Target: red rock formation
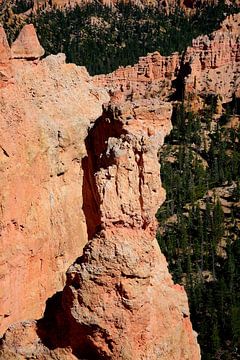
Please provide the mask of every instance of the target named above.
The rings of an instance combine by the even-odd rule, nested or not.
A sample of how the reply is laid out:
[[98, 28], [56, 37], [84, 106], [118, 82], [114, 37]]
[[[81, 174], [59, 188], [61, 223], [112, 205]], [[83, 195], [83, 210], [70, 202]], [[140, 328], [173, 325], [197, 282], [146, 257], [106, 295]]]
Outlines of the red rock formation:
[[[88, 135], [87, 142], [92, 151], [89, 161], [98, 196], [101, 218], [100, 224], [102, 229], [86, 246], [82, 258], [68, 269], [66, 286], [63, 293], [63, 307], [67, 316], [70, 335], [70, 344], [75, 354], [98, 359], [193, 359], [200, 359], [199, 349], [190, 323], [188, 305], [186, 294], [182, 287], [174, 285], [168, 271], [166, 261], [154, 239], [156, 211], [165, 198], [165, 192], [161, 186], [158, 156], [158, 149], [164, 138], [171, 128], [170, 118], [171, 106], [167, 103], [158, 104], [154, 101], [144, 100], [133, 104], [129, 102], [108, 109], [107, 115], [100, 118]], [[82, 342], [78, 339], [81, 333]]]
[[[73, 359], [84, 356], [102, 359], [191, 359], [200, 359], [199, 349], [190, 321], [186, 294], [182, 287], [173, 284], [167, 268], [167, 264], [154, 238], [156, 228], [154, 214], [165, 198], [159, 175], [158, 149], [170, 129], [171, 105], [154, 99], [142, 99], [132, 102], [126, 100], [124, 92], [116, 93], [102, 114], [102, 104], [109, 100], [106, 92], [95, 87], [84, 68], [66, 63], [62, 54], [48, 57], [42, 61], [10, 60], [14, 70], [14, 82], [0, 90], [0, 99], [2, 106], [0, 111], [1, 223], [0, 299], [1, 331], [11, 324], [2, 341], [0, 359], [25, 359], [32, 356], [36, 359]], [[67, 281], [62, 298], [62, 307], [52, 309], [57, 323], [58, 334], [51, 333], [51, 323], [42, 324], [31, 321], [42, 314], [45, 301], [63, 286], [65, 269], [81, 254], [88, 237], [89, 241], [82, 255], [67, 271]], [[140, 77], [161, 77], [161, 70], [153, 65], [148, 75], [145, 68], [140, 71]], [[57, 344], [50, 337], [59, 335], [62, 342]], [[12, 323], [27, 319], [32, 320], [16, 324]], [[52, 345], [48, 349], [43, 343]]]
[[178, 53], [174, 53], [170, 56], [167, 57], [161, 56], [159, 52], [149, 53], [146, 57], [141, 57], [138, 63], [133, 66], [121, 67], [112, 73], [105, 75], [100, 75], [94, 76], [94, 81], [96, 85], [105, 87], [113, 90], [120, 89], [132, 98], [144, 97], [150, 97], [158, 95], [163, 97], [167, 94], [172, 91], [172, 80], [176, 79], [176, 76], [180, 67], [180, 57]]
[[[46, 300], [62, 288], [65, 282], [65, 271], [80, 253], [87, 240], [85, 218], [82, 209], [82, 177], [81, 160], [85, 155], [84, 139], [90, 122], [95, 120], [102, 112], [102, 103], [109, 98], [104, 91], [95, 89], [85, 69], [72, 64], [65, 64], [65, 55], [49, 56], [41, 62], [12, 59], [10, 63], [14, 71], [14, 82], [0, 89], [0, 184], [0, 206], [1, 210], [0, 233], [0, 332], [4, 332], [10, 324], [21, 320], [38, 318], [42, 316]], [[5, 46], [0, 54], [9, 53], [9, 49], [4, 39]], [[0, 79], [1, 87], [4, 82]]]
[[29, 24], [24, 26], [15, 42], [13, 43], [11, 48], [12, 58], [19, 59], [37, 59], [43, 56], [44, 54], [44, 50], [41, 46], [38, 40], [36, 32], [34, 26], [31, 24]]
[[184, 66], [188, 65], [190, 74], [185, 78], [185, 85], [186, 95], [194, 93], [208, 94], [211, 93], [219, 95], [224, 103], [231, 101], [233, 94], [240, 92], [240, 33], [239, 29], [240, 23], [240, 14], [236, 14], [228, 17], [222, 24], [221, 28], [209, 36], [201, 36], [192, 41], [192, 47], [188, 48], [184, 57]]
[[230, 16], [222, 23], [221, 28], [209, 36], [201, 36], [193, 40], [192, 46], [187, 48], [186, 52], [182, 55], [175, 53], [167, 57], [162, 56], [157, 52], [140, 58], [138, 63], [133, 66], [121, 67], [112, 73], [105, 75], [98, 75], [94, 77], [94, 81], [98, 86], [102, 86], [115, 91], [120, 90], [124, 92], [131, 99], [142, 97], [160, 97], [162, 100], [168, 98], [176, 90], [182, 94], [185, 89], [185, 96], [213, 94], [218, 95], [223, 103], [230, 102], [234, 94], [238, 97], [240, 96], [240, 64], [240, 35], [239, 31], [240, 19], [240, 13]]
[[1, 26], [0, 28], [0, 87], [2, 87], [6, 85], [11, 78], [12, 76], [12, 72], [10, 60], [11, 58], [11, 51], [3, 28]]

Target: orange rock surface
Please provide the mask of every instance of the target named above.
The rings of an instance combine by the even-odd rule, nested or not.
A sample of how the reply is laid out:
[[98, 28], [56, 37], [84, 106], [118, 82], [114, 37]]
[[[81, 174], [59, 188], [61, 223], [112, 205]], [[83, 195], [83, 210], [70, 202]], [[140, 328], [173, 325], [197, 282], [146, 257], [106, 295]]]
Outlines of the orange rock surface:
[[159, 96], [163, 98], [172, 91], [172, 81], [176, 79], [177, 74], [180, 68], [180, 57], [178, 53], [174, 53], [170, 56], [167, 57], [163, 56], [158, 52], [154, 52], [140, 58], [138, 63], [132, 66], [121, 67], [112, 73], [94, 76], [94, 81], [96, 85], [105, 87], [114, 90], [120, 90], [127, 94], [130, 99], [141, 97], [150, 97]]
[[[82, 208], [82, 189], [83, 173], [81, 162], [86, 153], [84, 141], [90, 122], [95, 120], [102, 113], [102, 103], [109, 99], [105, 91], [95, 89], [85, 69], [71, 64], [66, 64], [64, 54], [50, 56], [39, 62], [13, 59], [9, 61], [14, 71], [14, 82], [0, 88], [0, 203], [1, 214], [0, 231], [0, 327], [1, 334], [10, 324], [21, 320], [38, 318], [42, 316], [46, 300], [63, 287], [65, 280], [65, 271], [81, 252], [87, 240], [85, 219]], [[7, 55], [10, 50], [5, 43]]]
[[[166, 261], [160, 250], [154, 237], [156, 231], [155, 212], [166, 197], [161, 184], [158, 150], [171, 128], [171, 104], [151, 98], [147, 99], [139, 93], [139, 99], [130, 99], [125, 91], [112, 92], [111, 103], [105, 90], [96, 86], [84, 68], [65, 63], [64, 55], [60, 54], [43, 60], [9, 59], [13, 72], [13, 80], [0, 90], [0, 148], [1, 190], [0, 195], [1, 215], [0, 308], [2, 333], [9, 326], [1, 342], [0, 359], [61, 359], [70, 360], [78, 358], [141, 360], [173, 360], [199, 360], [200, 354], [195, 334], [191, 326], [187, 298], [183, 287], [174, 284], [168, 271]], [[164, 80], [164, 74], [175, 66], [166, 69], [162, 64], [161, 70], [152, 66], [151, 73], [139, 69], [142, 78], [156, 76]], [[42, 316], [46, 300], [53, 296], [52, 303], [48, 301], [44, 317], [41, 321], [33, 321]], [[62, 294], [56, 292], [63, 288], [67, 267], [67, 282]], [[170, 80], [176, 76], [169, 73]], [[24, 43], [30, 44], [25, 37]]]
[[222, 23], [221, 28], [210, 35], [201, 36], [192, 41], [192, 47], [187, 48], [184, 60], [184, 66], [189, 66], [190, 74], [185, 77], [185, 89], [187, 94], [196, 93], [210, 93], [219, 95], [223, 103], [231, 101], [233, 94], [240, 94], [240, 33], [239, 29], [240, 23], [240, 13], [230, 16]]
[[38, 40], [34, 26], [31, 24], [29, 24], [24, 26], [18, 37], [12, 45], [11, 50], [12, 58], [21, 59], [37, 59], [43, 56], [44, 54], [44, 50], [41, 46]]
[[[229, 102], [234, 95], [239, 97], [239, 34], [240, 14], [228, 17], [220, 29], [211, 35], [197, 38], [187, 50], [181, 62], [179, 54], [163, 57], [157, 52], [141, 58], [136, 66], [118, 69], [114, 73], [90, 78], [85, 69], [65, 62], [65, 56], [61, 54], [38, 60], [44, 54], [31, 25], [24, 29], [10, 51], [4, 32], [0, 27], [0, 179], [1, 183], [0, 198], [1, 219], [0, 226], [0, 303], [1, 333], [7, 329], [0, 348], [0, 359], [24, 359], [33, 356], [37, 359], [62, 359], [69, 360], [80, 358], [138, 360], [170, 360], [200, 359], [199, 347], [190, 322], [186, 293], [181, 286], [173, 284], [166, 262], [154, 238], [156, 227], [154, 214], [166, 197], [161, 184], [158, 150], [171, 128], [171, 104], [164, 101], [176, 91], [184, 90], [186, 95], [202, 96], [206, 93], [217, 94], [220, 102]], [[67, 281], [59, 300], [48, 310], [48, 303], [43, 320], [37, 322], [33, 319], [42, 317], [46, 300], [62, 289]], [[103, 88], [110, 91], [111, 103], [108, 94]]]
[[121, 67], [112, 73], [105, 75], [98, 75], [94, 77], [94, 81], [98, 86], [102, 86], [115, 91], [120, 90], [124, 92], [130, 99], [136, 99], [143, 96], [149, 98], [158, 96], [161, 99], [169, 99], [170, 95], [174, 95], [174, 91], [181, 94], [185, 93], [185, 98], [194, 94], [203, 96], [207, 94], [214, 94], [218, 95], [223, 103], [231, 101], [233, 95], [240, 96], [240, 34], [239, 30], [240, 22], [240, 13], [230, 16], [222, 23], [221, 28], [210, 35], [201, 36], [192, 41], [192, 46], [187, 48], [186, 52], [182, 55], [175, 53], [167, 57], [162, 56], [157, 52], [148, 55], [140, 58], [138, 63], [133, 66]]
[[4, 86], [8, 83], [12, 76], [12, 72], [10, 60], [11, 56], [11, 51], [3, 28], [1, 26], [0, 29], [0, 87]]
[[[155, 213], [165, 198], [165, 192], [161, 185], [158, 156], [158, 150], [171, 128], [171, 106], [167, 103], [158, 103], [151, 100], [141, 101], [134, 103], [114, 104], [107, 112], [108, 116], [100, 118], [88, 135], [87, 142], [92, 150], [89, 160], [90, 172], [97, 191], [100, 210], [100, 222], [101, 230], [96, 233], [84, 249], [83, 256], [67, 271], [67, 284], [63, 292], [63, 306], [70, 334], [70, 345], [74, 353], [87, 358], [135, 360], [152, 359], [187, 359], [196, 360], [201, 358], [195, 335], [191, 326], [187, 298], [183, 288], [174, 285], [168, 270], [165, 258], [161, 253], [154, 235], [156, 231], [155, 222]], [[82, 333], [82, 344], [78, 339]]]

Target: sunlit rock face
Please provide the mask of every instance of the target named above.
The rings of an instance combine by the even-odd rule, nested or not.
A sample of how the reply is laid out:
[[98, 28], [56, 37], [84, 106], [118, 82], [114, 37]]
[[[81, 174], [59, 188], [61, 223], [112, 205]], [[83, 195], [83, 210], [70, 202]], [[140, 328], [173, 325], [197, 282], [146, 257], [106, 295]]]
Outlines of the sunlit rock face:
[[136, 100], [143, 97], [150, 98], [155, 97], [166, 100], [182, 97], [191, 98], [195, 96], [199, 96], [203, 97], [210, 94], [217, 95], [220, 101], [224, 103], [231, 101], [233, 97], [240, 97], [240, 36], [239, 32], [240, 18], [240, 14], [235, 14], [227, 17], [223, 22], [218, 30], [209, 35], [200, 36], [192, 41], [192, 46], [189, 46], [183, 54], [174, 53], [170, 56], [163, 56], [157, 52], [151, 53], [139, 59], [138, 63], [132, 66], [122, 67], [109, 74], [97, 75], [93, 77], [95, 84], [116, 91], [118, 90], [122, 92], [131, 100]]
[[[169, 133], [171, 128], [171, 104], [149, 100], [120, 103], [115, 99], [90, 131], [86, 140], [88, 152], [88, 163], [84, 167], [92, 188], [87, 190], [89, 194], [93, 191], [98, 194], [96, 199], [99, 209], [99, 219], [98, 228], [93, 228], [90, 222], [89, 227], [90, 240], [84, 249], [83, 256], [67, 271], [67, 283], [63, 292], [63, 306], [70, 334], [70, 345], [74, 352], [87, 358], [106, 359], [200, 359], [200, 354], [195, 335], [191, 326], [187, 298], [182, 286], [174, 285], [168, 270], [165, 258], [161, 253], [154, 236], [156, 230], [155, 223], [155, 213], [159, 206], [165, 199], [165, 192], [161, 185], [158, 156], [158, 149], [163, 143], [165, 135]], [[92, 213], [88, 207], [87, 217]]]
[[[2, 82], [0, 120], [1, 232], [0, 303], [1, 331], [6, 331], [0, 345], [0, 359], [25, 359], [32, 356], [36, 359], [76, 359], [173, 360], [200, 360], [200, 351], [190, 320], [186, 293], [182, 287], [174, 284], [168, 271], [166, 260], [159, 248], [155, 238], [156, 226], [155, 213], [165, 199], [165, 191], [161, 184], [158, 152], [171, 128], [172, 105], [155, 97], [147, 97], [139, 92], [137, 97], [123, 89], [110, 91], [111, 100], [106, 90], [90, 78], [85, 69], [71, 64], [66, 64], [64, 54], [50, 56], [42, 60], [43, 52], [33, 28], [28, 26], [22, 32], [10, 51], [3, 32], [0, 44], [5, 50], [2, 63], [11, 67], [12, 75]], [[176, 75], [171, 73], [179, 61], [176, 54], [169, 58], [173, 63], [162, 70], [153, 65], [147, 74], [144, 68], [143, 77], [164, 77], [169, 72], [168, 78], [170, 82]], [[41, 317], [48, 298], [45, 314], [40, 321], [33, 320]], [[159, 54], [155, 54], [151, 61], [156, 58], [163, 64]]]
[[[0, 322], [1, 334], [10, 324], [21, 320], [38, 318], [42, 316], [47, 298], [63, 287], [65, 280], [65, 271], [80, 253], [87, 240], [85, 217], [82, 208], [82, 188], [83, 174], [81, 162], [86, 153], [84, 142], [88, 127], [102, 112], [102, 103], [108, 100], [107, 92], [95, 89], [85, 69], [71, 64], [66, 64], [64, 55], [50, 56], [42, 61], [35, 59], [43, 54], [41, 48], [30, 51], [32, 43], [37, 44], [32, 35], [28, 44], [25, 28], [20, 36], [33, 61], [22, 59], [11, 59], [11, 53], [3, 29], [0, 29], [0, 75], [0, 184], [0, 206], [1, 210], [0, 235]], [[14, 53], [17, 48], [13, 43]]]
[[186, 95], [193, 93], [200, 94], [215, 94], [219, 96], [224, 103], [231, 101], [234, 93], [238, 98], [240, 95], [240, 34], [239, 28], [240, 24], [240, 14], [236, 14], [226, 18], [220, 29], [216, 31], [209, 36], [200, 36], [192, 42], [192, 47], [188, 47], [184, 58], [184, 66], [189, 66], [189, 73], [185, 79], [185, 87]]

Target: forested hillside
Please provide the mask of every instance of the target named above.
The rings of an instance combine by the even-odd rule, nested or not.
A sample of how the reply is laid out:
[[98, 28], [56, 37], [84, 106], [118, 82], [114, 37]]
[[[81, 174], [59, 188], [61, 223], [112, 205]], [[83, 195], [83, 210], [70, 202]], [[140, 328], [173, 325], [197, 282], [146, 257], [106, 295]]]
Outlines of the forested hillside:
[[186, 102], [176, 106], [174, 117], [174, 128], [161, 154], [161, 171], [163, 183], [167, 191], [167, 199], [164, 206], [160, 208], [157, 216], [160, 225], [158, 239], [161, 248], [167, 258], [170, 270], [175, 281], [185, 285], [189, 298], [193, 327], [199, 334], [198, 338], [201, 348], [203, 360], [218, 359], [240, 359], [240, 353], [240, 194], [240, 145], [239, 106], [235, 101], [227, 107], [220, 118], [215, 115], [216, 101], [212, 98], [210, 103], [202, 113], [193, 113]]
[[81, 65], [85, 65], [91, 74], [107, 73], [113, 71], [121, 65], [131, 65], [137, 62], [139, 57], [158, 50], [163, 55], [168, 55], [176, 51], [182, 52], [187, 46], [191, 44], [191, 40], [199, 35], [209, 33], [218, 28], [221, 21], [231, 13], [237, 12], [238, 8], [234, 6], [228, 7], [223, 1], [215, 6], [209, 5], [199, 9], [193, 16], [187, 16], [180, 8], [169, 14], [160, 12], [158, 8], [150, 7], [141, 8], [131, 4], [118, 3], [114, 8], [108, 7], [96, 2], [81, 7], [67, 8], [63, 11], [59, 9], [45, 9], [27, 16], [17, 15], [32, 6], [32, 1], [27, 2], [22, 0], [18, 0], [16, 4], [12, 7], [4, 2], [0, 11], [3, 25], [7, 31], [9, 40], [13, 40], [25, 22], [31, 22], [35, 25], [40, 40], [47, 54], [55, 54], [63, 51], [67, 56], [68, 61]]

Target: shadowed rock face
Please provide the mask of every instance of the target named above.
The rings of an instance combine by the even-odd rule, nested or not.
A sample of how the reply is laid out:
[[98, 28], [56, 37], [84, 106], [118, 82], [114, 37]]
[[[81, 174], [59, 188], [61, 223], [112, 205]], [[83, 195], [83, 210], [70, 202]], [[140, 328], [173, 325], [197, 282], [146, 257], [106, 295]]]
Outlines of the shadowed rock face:
[[[0, 93], [2, 106], [0, 114], [1, 178], [1, 291], [1, 320], [2, 331], [12, 324], [6, 332], [0, 347], [0, 359], [25, 359], [32, 356], [37, 359], [72, 359], [76, 358], [101, 359], [192, 359], [200, 359], [199, 349], [189, 318], [187, 298], [183, 288], [173, 284], [166, 262], [154, 238], [156, 227], [154, 214], [165, 198], [165, 192], [161, 184], [159, 171], [158, 150], [171, 128], [171, 104], [152, 99], [142, 99], [128, 102], [125, 92], [114, 92], [110, 103], [102, 108], [102, 104], [110, 101], [106, 91], [95, 86], [84, 68], [65, 63], [64, 55], [50, 56], [40, 62], [41, 50], [31, 52], [31, 42], [24, 35], [20, 35], [29, 56], [8, 60], [14, 70], [12, 83], [8, 81]], [[38, 322], [31, 320], [42, 315], [44, 302], [63, 286], [65, 272], [71, 263], [63, 293], [55, 296], [48, 303], [44, 318]]]

